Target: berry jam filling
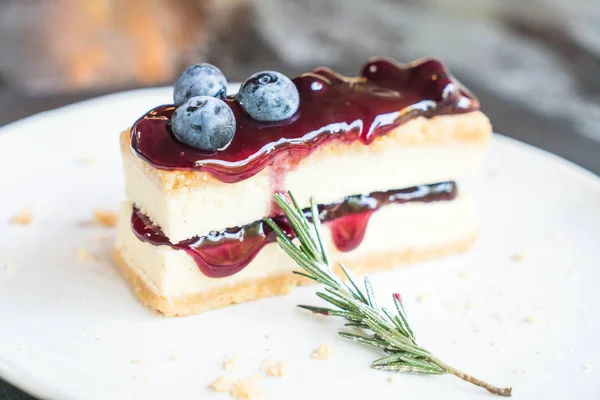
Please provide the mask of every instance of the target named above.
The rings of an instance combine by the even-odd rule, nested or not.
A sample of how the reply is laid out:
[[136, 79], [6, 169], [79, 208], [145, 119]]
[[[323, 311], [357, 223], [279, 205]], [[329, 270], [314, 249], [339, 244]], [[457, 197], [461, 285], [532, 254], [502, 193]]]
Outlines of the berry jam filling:
[[[136, 208], [134, 208], [131, 221], [133, 233], [142, 241], [155, 245], [166, 245], [179, 250], [183, 250], [194, 259], [201, 271], [208, 277], [217, 278], [230, 276], [240, 271], [248, 265], [265, 245], [276, 241], [276, 235], [262, 219], [240, 227], [229, 228], [218, 232], [211, 232], [207, 235], [186, 240], [173, 245], [159, 227], [154, 224]], [[322, 222], [330, 226], [334, 243], [339, 251], [350, 251], [359, 246], [364, 237], [370, 216], [381, 207], [390, 204], [399, 204], [411, 202], [423, 202], [450, 201], [456, 197], [457, 191], [454, 181], [381, 192], [374, 192], [368, 195], [358, 195], [346, 197], [342, 202], [319, 206], [319, 216]], [[287, 233], [291, 236], [291, 232], [284, 216], [274, 217], [275, 222]], [[312, 218], [310, 209], [303, 210], [308, 218]]]
[[325, 141], [338, 140], [349, 142], [359, 141], [367, 145], [377, 137], [418, 116], [429, 118], [439, 115], [450, 115], [470, 112], [479, 109], [479, 102], [450, 75], [442, 63], [434, 59], [425, 59], [409, 64], [402, 64], [382, 59], [374, 59], [365, 65], [360, 76], [356, 78], [345, 77], [327, 68], [320, 68], [291, 80], [299, 92], [299, 109], [293, 116], [282, 121], [258, 121], [245, 112], [233, 96], [226, 97], [225, 102], [232, 110], [236, 120], [235, 134], [230, 144], [222, 151], [206, 152], [186, 145], [177, 140], [171, 132], [170, 119], [176, 107], [171, 105], [160, 106], [150, 111], [135, 123], [132, 129], [131, 141], [132, 149], [142, 158], [156, 168], [170, 170], [206, 171], [221, 181], [233, 183], [249, 178], [259, 172], [268, 165], [282, 165], [287, 169], [292, 168]]

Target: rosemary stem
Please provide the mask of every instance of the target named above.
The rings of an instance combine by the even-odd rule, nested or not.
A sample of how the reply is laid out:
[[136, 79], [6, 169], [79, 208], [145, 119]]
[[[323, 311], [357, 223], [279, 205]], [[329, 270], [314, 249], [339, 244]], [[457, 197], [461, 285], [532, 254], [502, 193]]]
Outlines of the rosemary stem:
[[430, 361], [438, 366], [448, 373], [453, 375], [465, 381], [475, 385], [483, 388], [494, 394], [505, 397], [512, 397], [512, 387], [500, 388], [492, 385], [484, 381], [478, 379], [448, 365], [436, 357], [432, 355], [427, 357]]
[[345, 268], [340, 266], [350, 284], [345, 283], [334, 273], [321, 237], [319, 214], [315, 201], [311, 198], [312, 228], [304, 212], [296, 201], [292, 194], [288, 192], [293, 204], [280, 194], [275, 194], [275, 200], [288, 219], [299, 245], [293, 243], [290, 239], [273, 220], [267, 217], [266, 222], [278, 236], [277, 240], [282, 249], [305, 271], [297, 273], [327, 286], [323, 292], [317, 292], [318, 296], [337, 308], [337, 310], [318, 307], [302, 306], [306, 309], [344, 318], [348, 321], [347, 326], [359, 327], [373, 334], [358, 335], [340, 332], [343, 337], [365, 344], [383, 348], [389, 355], [373, 362], [372, 367], [378, 369], [430, 374], [448, 373], [457, 376], [465, 381], [485, 389], [493, 394], [505, 397], [512, 396], [512, 388], [498, 388], [471, 376], [446, 364], [416, 343], [414, 334], [408, 322], [400, 294], [394, 294], [393, 297], [398, 315], [394, 316], [387, 309], [378, 307], [369, 279], [364, 279], [364, 292], [359, 288]]

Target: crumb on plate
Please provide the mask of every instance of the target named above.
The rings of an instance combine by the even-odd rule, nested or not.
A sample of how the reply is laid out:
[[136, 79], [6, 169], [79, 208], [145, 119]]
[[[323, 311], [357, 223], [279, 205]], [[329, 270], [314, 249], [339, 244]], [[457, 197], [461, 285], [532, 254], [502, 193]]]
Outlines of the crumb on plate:
[[263, 398], [263, 393], [261, 389], [257, 386], [257, 383], [260, 378], [259, 376], [252, 376], [252, 377], [240, 379], [234, 382], [229, 390], [229, 394], [238, 400], [257, 400]]
[[512, 259], [517, 262], [523, 262], [527, 260], [529, 258], [528, 253], [522, 250], [517, 252], [513, 255]]
[[311, 356], [313, 359], [320, 360], [326, 360], [330, 358], [331, 354], [331, 346], [327, 344], [320, 344], [316, 350]]
[[233, 355], [230, 355], [224, 360], [223, 365], [223, 369], [227, 371], [235, 371], [237, 368], [239, 364], [240, 359], [239, 355], [235, 354], [231, 354]]
[[473, 310], [473, 309], [477, 308], [477, 302], [473, 300], [470, 300], [465, 303], [465, 309], [469, 310]]
[[232, 383], [225, 375], [221, 375], [212, 382], [210, 383], [209, 388], [215, 392], [225, 393], [230, 391]]
[[95, 209], [93, 212], [95, 222], [99, 225], [105, 227], [113, 227], [117, 225], [118, 221], [118, 215], [115, 211], [109, 210], [99, 209]]
[[471, 276], [473, 274], [473, 270], [472, 269], [464, 268], [466, 269], [461, 269], [459, 272], [459, 277], [463, 278], [467, 278]]
[[533, 324], [537, 322], [538, 322], [538, 317], [535, 315], [528, 315], [530, 316], [526, 316], [524, 319], [525, 322]]
[[29, 225], [33, 220], [33, 214], [28, 210], [21, 210], [21, 211], [17, 213], [14, 217], [10, 219], [10, 224], [13, 225]]
[[444, 303], [448, 308], [452, 310], [456, 310], [458, 308], [457, 304], [455, 300], [446, 300]]
[[142, 360], [140, 359], [134, 359], [130, 362], [133, 364], [142, 364]]
[[77, 253], [77, 258], [79, 261], [88, 262], [92, 262], [92, 263], [97, 261], [97, 259], [85, 249], [84, 248], [80, 248]]
[[288, 366], [285, 362], [277, 363], [274, 362], [270, 359], [265, 359], [262, 364], [262, 369], [265, 374], [269, 376], [278, 377], [282, 377], [287, 375], [288, 370]]
[[419, 293], [416, 298], [419, 303], [423, 303], [429, 300], [431, 296], [429, 293]]
[[14, 271], [18, 268], [17, 267], [15, 263], [11, 260], [10, 259], [6, 259], [4, 262], [4, 266], [5, 270], [9, 272]]
[[96, 157], [87, 156], [89, 157], [84, 157], [78, 160], [78, 164], [82, 165], [83, 166], [91, 166], [96, 164], [98, 160]]

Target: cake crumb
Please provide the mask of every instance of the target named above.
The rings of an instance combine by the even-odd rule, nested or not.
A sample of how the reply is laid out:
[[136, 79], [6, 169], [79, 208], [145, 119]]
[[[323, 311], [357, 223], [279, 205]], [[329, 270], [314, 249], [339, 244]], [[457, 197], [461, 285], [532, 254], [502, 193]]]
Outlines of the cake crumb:
[[78, 160], [78, 164], [79, 164], [83, 166], [91, 166], [97, 164], [97, 158], [93, 157], [85, 157]]
[[538, 322], [538, 320], [537, 316], [533, 315], [528, 315], [530, 316], [526, 316], [524, 319], [525, 322], [533, 324], [537, 322]]
[[495, 285], [492, 285], [488, 286], [487, 290], [493, 292], [497, 294], [502, 293], [503, 293], [502, 289], [499, 287]]
[[423, 303], [429, 300], [431, 296], [430, 295], [429, 293], [419, 293], [416, 298], [419, 303]]
[[118, 214], [111, 210], [96, 209], [93, 211], [95, 222], [99, 225], [105, 227], [113, 227], [117, 225], [118, 221]]
[[591, 364], [587, 363], [585, 364], [584, 364], [582, 368], [586, 371], [591, 369]]
[[452, 300], [447, 300], [446, 302], [445, 300], [445, 304], [449, 309], [453, 310], [456, 310], [458, 307], [456, 301]]
[[261, 389], [257, 386], [257, 381], [259, 380], [259, 376], [255, 376], [247, 378], [240, 379], [233, 383], [229, 391], [229, 394], [238, 400], [258, 400], [263, 398], [263, 393]]
[[472, 300], [470, 300], [465, 303], [465, 309], [469, 310], [473, 310], [473, 309], [477, 308], [477, 302]]
[[320, 344], [316, 350], [311, 356], [313, 359], [320, 360], [326, 360], [330, 358], [331, 354], [331, 346], [327, 344]]
[[180, 355], [177, 353], [175, 353], [173, 354], [169, 357], [170, 362], [171, 361], [176, 361], [180, 359]]
[[288, 370], [288, 365], [283, 362], [279, 363], [275, 363], [270, 359], [265, 359], [262, 364], [262, 370], [266, 375], [276, 377], [282, 377], [287, 375]]
[[7, 272], [9, 272], [16, 271], [17, 267], [15, 263], [11, 260], [10, 259], [6, 259], [4, 262], [4, 267]]
[[393, 375], [389, 377], [388, 378], [387, 380], [389, 383], [393, 383], [397, 381], [398, 376], [397, 375]]
[[239, 355], [235, 354], [232, 354], [227, 357], [223, 363], [223, 369], [227, 371], [235, 371], [237, 368], [239, 364]]
[[215, 392], [225, 393], [230, 391], [232, 383], [231, 382], [225, 375], [221, 375], [212, 382], [210, 383], [209, 388]]
[[95, 257], [89, 253], [86, 249], [82, 248], [80, 248], [77, 253], [77, 258], [79, 261], [88, 262], [92, 263], [97, 261]]
[[517, 252], [513, 255], [512, 259], [517, 262], [522, 262], [526, 261], [529, 257], [528, 253], [526, 253], [526, 252], [522, 250]]
[[464, 268], [466, 269], [461, 269], [459, 272], [459, 277], [463, 278], [467, 278], [471, 276], [473, 274], [473, 270]]
[[142, 364], [142, 360], [140, 359], [134, 359], [130, 362], [133, 364]]
[[33, 214], [28, 210], [21, 210], [21, 211], [17, 213], [14, 217], [10, 219], [10, 224], [13, 225], [29, 225], [33, 220]]

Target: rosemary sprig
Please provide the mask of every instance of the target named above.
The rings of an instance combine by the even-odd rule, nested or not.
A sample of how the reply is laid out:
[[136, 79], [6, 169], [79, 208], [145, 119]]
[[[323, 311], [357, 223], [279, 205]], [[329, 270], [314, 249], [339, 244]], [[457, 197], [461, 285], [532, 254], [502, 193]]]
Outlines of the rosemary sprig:
[[[320, 218], [311, 218], [312, 222], [308, 220], [290, 191], [291, 204], [283, 194], [275, 194], [275, 200], [285, 214], [298, 241], [298, 246], [269, 217], [266, 221], [278, 236], [277, 240], [281, 248], [305, 271], [295, 273], [325, 285], [324, 290], [316, 294], [336, 308], [328, 308], [300, 305], [299, 307], [321, 314], [346, 318], [346, 326], [362, 329], [364, 334], [340, 332], [340, 336], [367, 345], [382, 349], [387, 355], [372, 362], [372, 367], [379, 370], [431, 374], [451, 374], [500, 396], [511, 397], [512, 388], [498, 388], [452, 367], [443, 362], [427, 350], [418, 345], [413, 331], [409, 324], [403, 305], [401, 296], [397, 293], [393, 294], [393, 300], [396, 308], [395, 313], [388, 309], [377, 304], [369, 279], [364, 278], [364, 289], [361, 290], [344, 266], [340, 265], [347, 282], [339, 278], [334, 272], [321, 237]], [[311, 216], [320, 215], [315, 202], [311, 197]]]

